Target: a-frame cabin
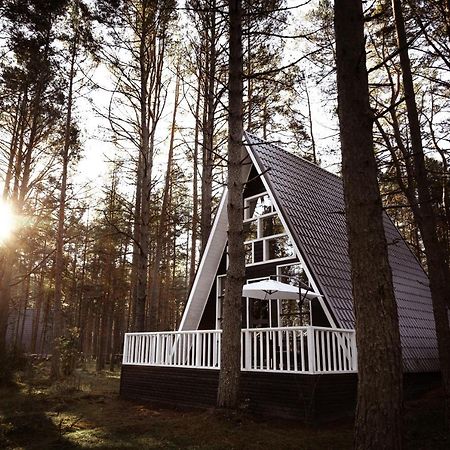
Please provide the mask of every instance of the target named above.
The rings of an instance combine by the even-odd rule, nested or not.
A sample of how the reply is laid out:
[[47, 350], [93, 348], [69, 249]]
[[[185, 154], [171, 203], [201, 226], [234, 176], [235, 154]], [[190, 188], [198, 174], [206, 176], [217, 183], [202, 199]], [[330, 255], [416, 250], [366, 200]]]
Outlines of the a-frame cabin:
[[[352, 408], [355, 396], [357, 371], [350, 266], [348, 257], [342, 181], [339, 177], [272, 144], [267, 143], [247, 133], [245, 137], [246, 154], [243, 159], [245, 252], [247, 284], [273, 277], [284, 279], [295, 285], [302, 281], [309, 299], [304, 305], [294, 300], [243, 297], [241, 366], [242, 370], [242, 398], [253, 411], [265, 414], [312, 419], [333, 416]], [[179, 330], [175, 332], [145, 333], [128, 333], [125, 338], [121, 383], [121, 396], [138, 400], [180, 406], [211, 406], [215, 404], [220, 360], [221, 308], [227, 263], [227, 221], [225, 192], [218, 208], [211, 234], [190, 292]], [[404, 372], [412, 374], [434, 373], [439, 370], [435, 330], [429, 285], [426, 274], [386, 214], [385, 227], [399, 316]]]

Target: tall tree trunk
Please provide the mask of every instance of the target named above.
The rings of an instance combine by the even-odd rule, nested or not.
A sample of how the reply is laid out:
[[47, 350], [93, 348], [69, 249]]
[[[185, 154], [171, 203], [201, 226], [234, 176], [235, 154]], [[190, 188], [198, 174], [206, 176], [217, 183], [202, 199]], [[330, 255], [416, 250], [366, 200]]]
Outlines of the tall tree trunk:
[[218, 407], [234, 409], [238, 406], [240, 378], [242, 288], [245, 278], [245, 267], [243, 245], [243, 182], [242, 178], [243, 136], [243, 65], [242, 42], [242, 0], [229, 0], [229, 69], [228, 164], [228, 245], [229, 262], [223, 308], [223, 327], [221, 351], [221, 367], [220, 371], [217, 403]]
[[[30, 351], [32, 353], [41, 353], [40, 349], [37, 346], [37, 341], [38, 333], [40, 326], [42, 322], [41, 317], [41, 313], [42, 305], [44, 301], [44, 290], [45, 270], [42, 268], [41, 270], [37, 292], [37, 298], [36, 298], [32, 324]], [[44, 245], [44, 249], [46, 249], [46, 245]]]
[[152, 268], [150, 296], [150, 308], [149, 327], [150, 331], [155, 331], [159, 329], [159, 324], [162, 320], [159, 316], [159, 302], [161, 278], [161, 263], [164, 247], [167, 240], [168, 231], [167, 226], [167, 220], [169, 212], [169, 208], [170, 190], [172, 182], [172, 171], [174, 147], [174, 143], [176, 127], [177, 111], [179, 103], [179, 94], [180, 84], [179, 67], [177, 70], [173, 114], [172, 117], [172, 122], [167, 164], [164, 190], [157, 235], [158, 237], [156, 244], [155, 255]]
[[73, 85], [75, 74], [75, 69], [78, 47], [78, 30], [76, 28], [71, 48], [71, 55], [69, 79], [69, 85], [67, 105], [67, 111], [64, 134], [64, 143], [62, 153], [62, 169], [61, 186], [59, 202], [58, 221], [56, 241], [55, 272], [54, 314], [53, 319], [53, 341], [51, 371], [50, 375], [52, 379], [59, 379], [61, 376], [60, 359], [60, 339], [63, 332], [62, 301], [62, 288], [63, 282], [64, 260], [63, 249], [64, 251], [64, 238], [65, 232], [64, 228], [66, 204], [69, 155], [71, 140], [71, 130], [73, 99]]
[[212, 223], [212, 191], [213, 169], [214, 141], [215, 113], [216, 62], [216, 1], [212, 0], [209, 14], [211, 20], [209, 40], [208, 44], [209, 48], [209, 54], [208, 69], [206, 73], [207, 79], [206, 100], [204, 105], [206, 113], [203, 129], [203, 153], [202, 176], [202, 193], [201, 216], [201, 253], [203, 253], [211, 231]]
[[140, 249], [139, 245], [141, 238], [140, 229], [141, 231], [141, 208], [142, 188], [143, 160], [142, 153], [140, 150], [139, 152], [136, 175], [136, 184], [134, 204], [133, 219], [132, 242], [132, 254], [131, 277], [131, 299], [129, 311], [130, 313], [129, 329], [136, 331], [135, 329], [137, 322], [136, 314], [138, 310], [137, 289], [137, 278]]
[[307, 103], [308, 111], [308, 119], [311, 142], [312, 160], [314, 164], [317, 164], [316, 146], [315, 141], [313, 130], [312, 110], [309, 92], [307, 84], [307, 82], [305, 79], [305, 91]]
[[[140, 122], [139, 126], [140, 132], [140, 159], [142, 159], [142, 173], [137, 175], [142, 179], [141, 189], [139, 228], [139, 234], [136, 275], [136, 294], [134, 331], [143, 331], [145, 328], [145, 314], [147, 299], [148, 265], [149, 243], [150, 204], [151, 186], [151, 181], [153, 162], [153, 149], [150, 142], [149, 115], [148, 107], [149, 103], [149, 94], [147, 85], [149, 78], [149, 69], [147, 65], [147, 49], [146, 34], [143, 29], [140, 38]], [[145, 10], [142, 15], [145, 17]]]
[[373, 116], [370, 110], [364, 34], [364, 18], [361, 0], [335, 0], [335, 25], [337, 60], [338, 109], [339, 115], [346, 214], [351, 266], [358, 355], [358, 388], [355, 427], [355, 449], [400, 449], [402, 444], [402, 362], [397, 310], [383, 224], [382, 207], [377, 179], [377, 172], [373, 143]]
[[434, 212], [427, 173], [421, 135], [421, 130], [415, 97], [414, 87], [408, 50], [408, 45], [402, 8], [400, 0], [392, 0], [398, 44], [407, 112], [411, 140], [412, 160], [419, 204], [416, 209], [416, 218], [422, 236], [428, 268], [437, 338], [442, 379], [444, 390], [446, 410], [446, 425], [450, 430], [450, 333], [448, 311], [448, 305], [450, 305], [450, 275], [444, 249], [439, 242], [436, 216]]
[[189, 275], [189, 286], [191, 286], [195, 276], [197, 253], [198, 223], [199, 223], [198, 206], [198, 160], [199, 138], [200, 124], [199, 119], [201, 96], [201, 75], [199, 72], [199, 78], [196, 103], [195, 118], [196, 122], [195, 127], [193, 157], [193, 195], [192, 193], [193, 201], [192, 208], [191, 241]]

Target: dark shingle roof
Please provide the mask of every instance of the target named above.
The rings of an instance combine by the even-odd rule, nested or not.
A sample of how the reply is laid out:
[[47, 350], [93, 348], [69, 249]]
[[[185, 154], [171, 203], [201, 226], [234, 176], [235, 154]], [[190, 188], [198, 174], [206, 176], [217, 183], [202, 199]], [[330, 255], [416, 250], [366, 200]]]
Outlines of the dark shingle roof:
[[[338, 324], [345, 328], [354, 328], [350, 263], [348, 256], [342, 180], [337, 176], [272, 144], [267, 143], [249, 134], [245, 134], [250, 149], [262, 171], [267, 171], [264, 176], [272, 191], [301, 253], [320, 288]], [[386, 214], [384, 222], [398, 308], [404, 365], [405, 370], [410, 372], [431, 371], [438, 369], [438, 356], [434, 322], [428, 278], [420, 265]]]

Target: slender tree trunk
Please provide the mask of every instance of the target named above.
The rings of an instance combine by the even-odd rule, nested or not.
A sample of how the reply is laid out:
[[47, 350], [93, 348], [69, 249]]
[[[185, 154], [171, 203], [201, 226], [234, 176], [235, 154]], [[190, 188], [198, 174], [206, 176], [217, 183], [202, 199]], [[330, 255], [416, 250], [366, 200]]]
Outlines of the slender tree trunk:
[[309, 92], [306, 80], [305, 81], [305, 92], [307, 101], [308, 113], [308, 118], [310, 135], [311, 141], [312, 159], [314, 164], [317, 164], [316, 146], [315, 141], [313, 130], [313, 126], [312, 113], [310, 98]]
[[25, 88], [23, 94], [20, 94], [18, 98], [18, 105], [16, 115], [15, 117], [13, 130], [8, 158], [8, 163], [5, 175], [3, 193], [3, 199], [7, 201], [10, 197], [10, 186], [11, 182], [15, 176], [14, 164], [18, 150], [20, 150], [19, 143], [21, 139], [26, 122], [26, 109], [28, 102], [28, 95], [27, 88]]
[[408, 45], [402, 8], [400, 0], [392, 0], [401, 66], [411, 141], [412, 155], [412, 161], [414, 169], [414, 180], [416, 184], [419, 203], [416, 213], [416, 218], [422, 237], [427, 261], [438, 345], [442, 379], [444, 390], [446, 410], [446, 425], [450, 430], [450, 333], [448, 313], [448, 305], [450, 305], [450, 276], [443, 246], [439, 243], [437, 222], [433, 207], [426, 167], [421, 135], [421, 130], [415, 97], [414, 87], [408, 50]]
[[[24, 346], [23, 338], [27, 316], [28, 303], [30, 292], [30, 288], [31, 276], [28, 274], [25, 284], [23, 292], [23, 314], [20, 332], [19, 344], [18, 347], [26, 352], [30, 352], [30, 346]], [[29, 270], [26, 271], [29, 272]], [[31, 344], [27, 343], [29, 345]]]
[[[142, 158], [142, 175], [139, 229], [140, 233], [139, 240], [136, 275], [137, 283], [136, 287], [135, 320], [134, 327], [135, 331], [143, 331], [145, 328], [145, 314], [147, 299], [148, 266], [149, 244], [150, 203], [151, 187], [151, 181], [153, 161], [153, 149], [150, 143], [150, 135], [148, 111], [149, 95], [147, 84], [149, 79], [149, 69], [147, 65], [147, 39], [145, 31], [142, 30], [140, 38], [140, 120], [139, 128], [140, 130], [140, 158]], [[143, 13], [144, 18], [146, 13]]]
[[402, 444], [402, 372], [401, 351], [397, 312], [382, 216], [382, 205], [379, 192], [373, 142], [373, 119], [369, 101], [364, 32], [364, 18], [361, 0], [335, 0], [335, 23], [337, 62], [338, 109], [340, 127], [345, 202], [351, 266], [358, 355], [358, 389], [355, 425], [355, 449], [400, 449]]
[[230, 27], [229, 48], [229, 85], [228, 179], [228, 244], [229, 266], [227, 272], [226, 288], [223, 309], [223, 327], [221, 351], [221, 364], [217, 403], [218, 407], [234, 409], [238, 406], [240, 381], [241, 331], [242, 288], [245, 278], [245, 267], [243, 245], [243, 199], [242, 158], [244, 153], [242, 140], [243, 136], [243, 66], [242, 43], [242, 5], [241, 0], [229, 0], [229, 23]]
[[214, 141], [215, 111], [216, 62], [216, 1], [213, 0], [211, 4], [210, 16], [211, 22], [209, 40], [209, 60], [208, 62], [206, 100], [205, 104], [206, 118], [203, 129], [203, 153], [202, 176], [202, 193], [201, 216], [201, 253], [203, 253], [211, 231], [212, 223], [212, 192]]
[[132, 257], [131, 280], [131, 291], [130, 314], [130, 324], [129, 329], [136, 331], [135, 327], [137, 323], [136, 313], [138, 309], [137, 302], [138, 304], [137, 295], [137, 277], [139, 256], [140, 252], [139, 243], [141, 239], [140, 229], [141, 231], [141, 199], [142, 195], [143, 161], [142, 153], [139, 150], [136, 175], [136, 186], [134, 203], [133, 220], [132, 245]]
[[199, 80], [197, 93], [195, 117], [196, 122], [195, 129], [193, 159], [193, 202], [192, 207], [193, 211], [192, 215], [191, 236], [191, 248], [189, 274], [189, 285], [192, 285], [195, 275], [196, 267], [197, 249], [198, 227], [199, 220], [198, 209], [198, 159], [199, 137], [200, 126], [199, 119], [201, 96], [201, 75], [199, 72]]
[[[44, 269], [41, 269], [38, 288], [37, 297], [35, 303], [35, 309], [33, 317], [31, 338], [30, 353], [41, 353], [37, 347], [37, 340], [38, 332], [40, 327], [41, 319], [41, 312], [42, 306], [44, 299], [44, 287], [45, 273]], [[46, 247], [44, 244], [44, 250]]]
[[69, 156], [69, 152], [71, 140], [71, 130], [73, 99], [73, 85], [75, 74], [75, 68], [78, 46], [78, 31], [76, 29], [72, 44], [67, 107], [67, 111], [64, 134], [64, 142], [62, 154], [62, 171], [61, 186], [59, 202], [58, 223], [56, 241], [55, 274], [55, 290], [54, 303], [53, 332], [53, 342], [51, 371], [50, 375], [52, 379], [58, 379], [61, 377], [59, 341], [63, 332], [62, 301], [62, 293], [64, 262], [64, 257], [63, 253], [65, 232], [64, 228], [66, 204], [67, 187]]
[[177, 73], [175, 91], [174, 105], [168, 155], [164, 190], [157, 235], [158, 237], [156, 244], [155, 255], [152, 270], [150, 294], [150, 310], [149, 327], [150, 331], [155, 331], [159, 329], [159, 324], [162, 320], [159, 316], [159, 299], [161, 279], [161, 262], [163, 255], [163, 251], [167, 238], [168, 233], [167, 224], [167, 219], [169, 212], [169, 203], [170, 191], [172, 180], [172, 171], [177, 112], [179, 101], [179, 94], [180, 82], [179, 71], [177, 68]]
[[11, 291], [12, 263], [14, 255], [14, 252], [9, 242], [3, 251], [0, 255], [0, 364], [5, 357], [7, 349], [6, 338], [9, 314], [9, 308], [11, 297]]

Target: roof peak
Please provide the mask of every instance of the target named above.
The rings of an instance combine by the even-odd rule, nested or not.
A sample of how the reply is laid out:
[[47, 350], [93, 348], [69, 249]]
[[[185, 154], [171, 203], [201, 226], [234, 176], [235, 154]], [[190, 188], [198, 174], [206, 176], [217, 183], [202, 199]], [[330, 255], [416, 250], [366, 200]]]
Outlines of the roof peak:
[[[254, 145], [263, 144], [272, 146], [290, 156], [308, 164], [330, 175], [332, 175], [342, 181], [342, 177], [341, 176], [322, 167], [318, 164], [314, 163], [303, 157], [294, 153], [287, 151], [283, 146], [276, 142], [271, 142], [263, 139], [253, 133], [244, 130], [245, 139], [249, 146]], [[251, 142], [252, 139], [258, 142]]]

